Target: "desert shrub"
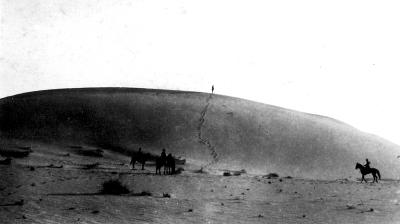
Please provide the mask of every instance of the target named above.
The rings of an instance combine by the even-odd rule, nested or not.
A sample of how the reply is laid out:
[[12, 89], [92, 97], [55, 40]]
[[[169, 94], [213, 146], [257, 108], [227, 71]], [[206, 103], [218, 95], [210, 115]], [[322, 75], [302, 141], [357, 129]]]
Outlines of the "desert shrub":
[[224, 173], [223, 171], [223, 176], [231, 176], [233, 175], [229, 172], [225, 171]]
[[100, 192], [100, 193], [105, 194], [109, 194], [116, 195], [125, 194], [129, 193], [129, 189], [125, 186], [118, 180], [117, 179], [115, 180], [110, 180], [103, 182], [101, 191]]

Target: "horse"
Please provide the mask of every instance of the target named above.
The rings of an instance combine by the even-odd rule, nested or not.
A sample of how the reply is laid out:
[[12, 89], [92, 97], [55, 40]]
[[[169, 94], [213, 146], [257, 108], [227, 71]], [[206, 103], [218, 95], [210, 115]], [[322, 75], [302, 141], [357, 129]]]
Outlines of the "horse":
[[360, 171], [362, 175], [361, 184], [363, 180], [367, 183], [367, 180], [364, 179], [364, 175], [366, 175], [370, 173], [373, 175], [373, 183], [376, 182], [378, 183], [378, 176], [380, 180], [381, 178], [381, 176], [379, 170], [374, 168], [367, 168], [362, 165], [359, 163], [357, 163], [355, 169], [360, 169]]
[[142, 153], [132, 153], [130, 164], [132, 165], [132, 169], [135, 169], [135, 163], [138, 162], [142, 165], [142, 170], [144, 170], [144, 166], [147, 160], [147, 155]]
[[157, 157], [156, 160], [156, 174], [158, 174], [158, 172], [161, 176], [161, 167], [163, 167], [164, 165], [164, 175], [165, 173], [166, 169], [165, 167], [166, 161], [161, 157]]
[[167, 158], [166, 159], [166, 164], [165, 166], [167, 175], [168, 174], [174, 174], [175, 172], [175, 158], [171, 155], [173, 154], [168, 154]]

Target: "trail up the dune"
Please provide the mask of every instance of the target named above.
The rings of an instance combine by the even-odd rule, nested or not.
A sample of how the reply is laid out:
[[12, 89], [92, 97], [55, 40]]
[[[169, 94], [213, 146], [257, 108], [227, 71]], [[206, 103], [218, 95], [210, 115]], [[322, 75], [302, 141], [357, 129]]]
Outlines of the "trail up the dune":
[[218, 154], [215, 149], [215, 146], [213, 146], [208, 138], [204, 137], [202, 130], [205, 122], [205, 120], [210, 102], [212, 98], [212, 94], [210, 94], [206, 101], [206, 104], [202, 111], [201, 110], [199, 122], [197, 129], [198, 131], [198, 138], [200, 143], [204, 145], [205, 145], [212, 157], [212, 161], [206, 164], [205, 167], [207, 167], [214, 164], [218, 162], [219, 158], [218, 159]]

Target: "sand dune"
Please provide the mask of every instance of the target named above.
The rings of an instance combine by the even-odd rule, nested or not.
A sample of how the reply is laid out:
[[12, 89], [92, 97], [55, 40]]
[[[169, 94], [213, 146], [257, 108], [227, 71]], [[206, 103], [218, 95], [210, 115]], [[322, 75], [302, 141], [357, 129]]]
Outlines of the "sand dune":
[[360, 131], [343, 123], [330, 118], [295, 111], [241, 99], [204, 93], [143, 89], [117, 88], [89, 88], [87, 89], [69, 89], [42, 91], [22, 94], [1, 99], [0, 104], [0, 132], [2, 140], [15, 139], [43, 142], [61, 142], [72, 145], [83, 145], [125, 153], [141, 146], [145, 151], [159, 154], [163, 147], [175, 155], [185, 157], [189, 161], [211, 169], [246, 169], [249, 173], [263, 174], [272, 172], [299, 177], [332, 179], [354, 177], [360, 175], [354, 168], [356, 161], [363, 162], [366, 157], [372, 161], [372, 166], [377, 167], [385, 178], [399, 178], [400, 164], [396, 157], [400, 154], [400, 147], [383, 139]]

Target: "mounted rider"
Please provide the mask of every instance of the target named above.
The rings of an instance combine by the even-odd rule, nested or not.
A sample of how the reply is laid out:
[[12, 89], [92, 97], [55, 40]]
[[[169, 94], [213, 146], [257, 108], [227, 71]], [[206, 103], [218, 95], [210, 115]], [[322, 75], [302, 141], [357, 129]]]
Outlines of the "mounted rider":
[[371, 169], [370, 164], [370, 160], [369, 162], [368, 158], [366, 158], [366, 164], [363, 166], [367, 169]]

